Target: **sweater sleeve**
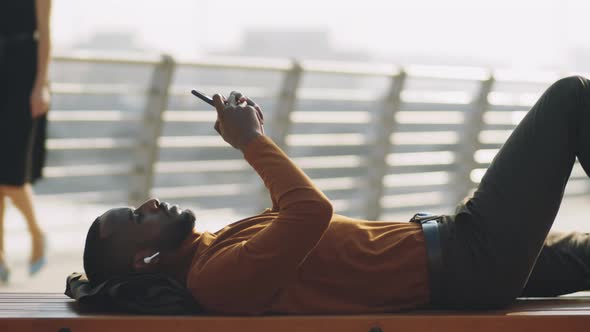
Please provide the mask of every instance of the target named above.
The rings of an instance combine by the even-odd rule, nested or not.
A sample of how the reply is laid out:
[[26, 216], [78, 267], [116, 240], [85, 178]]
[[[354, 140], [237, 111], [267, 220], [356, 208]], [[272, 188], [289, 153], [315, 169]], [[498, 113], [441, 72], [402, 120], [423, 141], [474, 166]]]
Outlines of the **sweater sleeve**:
[[189, 275], [189, 287], [202, 306], [214, 312], [250, 314], [256, 313], [270, 302], [275, 294], [295, 275], [298, 267], [316, 245], [328, 227], [332, 216], [332, 207], [328, 199], [296, 165], [268, 137], [260, 136], [248, 144], [244, 151], [244, 157], [261, 177], [270, 193], [272, 200], [278, 205], [278, 216], [265, 228], [246, 241], [221, 249], [210, 257], [204, 265]]

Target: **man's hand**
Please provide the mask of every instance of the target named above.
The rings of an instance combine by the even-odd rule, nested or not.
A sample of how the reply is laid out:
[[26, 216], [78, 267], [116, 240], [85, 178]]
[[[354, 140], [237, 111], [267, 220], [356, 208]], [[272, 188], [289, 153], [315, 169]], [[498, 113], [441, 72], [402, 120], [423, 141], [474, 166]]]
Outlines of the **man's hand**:
[[213, 97], [218, 116], [214, 128], [221, 135], [224, 140], [236, 149], [243, 150], [251, 140], [259, 136], [264, 135], [262, 110], [258, 105], [238, 92], [232, 92], [227, 100], [222, 96], [216, 93]]

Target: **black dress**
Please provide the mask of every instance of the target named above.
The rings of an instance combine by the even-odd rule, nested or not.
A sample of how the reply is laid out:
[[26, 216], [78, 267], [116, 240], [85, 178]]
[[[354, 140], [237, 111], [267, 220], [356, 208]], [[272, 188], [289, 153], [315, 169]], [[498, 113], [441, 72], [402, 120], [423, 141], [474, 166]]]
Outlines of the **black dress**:
[[37, 42], [34, 36], [36, 28], [35, 0], [0, 0], [0, 185], [21, 185], [34, 182], [41, 177], [45, 156], [45, 140], [47, 120], [45, 115], [34, 120], [31, 115], [30, 96], [35, 80], [37, 68]]

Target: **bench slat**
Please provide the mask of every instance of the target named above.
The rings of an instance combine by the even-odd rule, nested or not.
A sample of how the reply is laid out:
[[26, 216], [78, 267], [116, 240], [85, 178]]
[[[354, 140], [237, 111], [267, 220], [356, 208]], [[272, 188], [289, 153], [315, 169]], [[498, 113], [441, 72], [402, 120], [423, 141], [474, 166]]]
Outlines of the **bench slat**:
[[498, 331], [507, 332], [528, 330], [541, 332], [548, 331], [590, 331], [590, 297], [575, 297], [532, 299], [519, 299], [511, 306], [501, 310], [479, 311], [456, 311], [420, 310], [389, 314], [369, 315], [269, 316], [256, 317], [224, 316], [175, 316], [103, 315], [81, 313], [74, 301], [61, 294], [29, 293], [0, 293], [0, 331], [59, 331], [66, 328], [72, 331], [127, 331], [139, 330], [147, 332], [152, 331], [179, 332], [189, 331], [242, 332], [295, 332], [304, 331], [319, 332], [336, 331], [340, 332], [435, 331], [459, 332], [464, 331]]

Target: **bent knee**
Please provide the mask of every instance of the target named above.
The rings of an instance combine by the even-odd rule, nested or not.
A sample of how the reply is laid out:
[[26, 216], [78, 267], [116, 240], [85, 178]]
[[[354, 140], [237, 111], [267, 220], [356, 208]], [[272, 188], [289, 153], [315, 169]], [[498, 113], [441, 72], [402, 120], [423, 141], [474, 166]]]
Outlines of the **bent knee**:
[[590, 89], [590, 81], [586, 78], [582, 76], [577, 75], [575, 76], [571, 76], [560, 79], [553, 84], [550, 89], [557, 90], [555, 91], [566, 93], [579, 93], [586, 89]]
[[590, 111], [590, 86], [590, 82], [587, 78], [580, 76], [570, 76], [558, 80], [549, 87], [539, 102], [548, 106], [543, 108], [546, 113], [555, 115], [555, 119], [565, 116], [571, 125], [576, 127], [584, 113]]

